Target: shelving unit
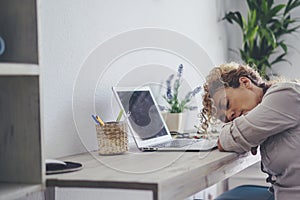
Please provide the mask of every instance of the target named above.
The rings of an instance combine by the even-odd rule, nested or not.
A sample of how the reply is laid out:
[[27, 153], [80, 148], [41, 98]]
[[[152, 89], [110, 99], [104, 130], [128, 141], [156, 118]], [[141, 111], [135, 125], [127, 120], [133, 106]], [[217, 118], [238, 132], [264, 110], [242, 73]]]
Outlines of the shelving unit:
[[0, 164], [0, 200], [17, 199], [28, 195], [34, 192], [44, 190], [44, 165], [42, 153], [41, 115], [40, 102], [40, 74], [38, 58], [38, 37], [37, 14], [37, 0], [10, 0], [10, 1], [0, 1], [0, 36], [3, 40], [5, 44], [5, 50], [0, 56]]

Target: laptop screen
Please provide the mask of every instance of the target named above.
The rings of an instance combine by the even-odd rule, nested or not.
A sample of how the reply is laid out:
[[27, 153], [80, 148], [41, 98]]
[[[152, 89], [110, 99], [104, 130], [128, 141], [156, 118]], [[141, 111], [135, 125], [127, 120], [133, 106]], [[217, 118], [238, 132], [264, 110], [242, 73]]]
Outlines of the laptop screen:
[[153, 99], [149, 90], [138, 90], [134, 91], [118, 91], [116, 92], [122, 105], [124, 110], [128, 117], [129, 122], [132, 128], [135, 133], [134, 135], [139, 137], [139, 140], [147, 140], [168, 135], [168, 132], [165, 127], [161, 117], [158, 109]]

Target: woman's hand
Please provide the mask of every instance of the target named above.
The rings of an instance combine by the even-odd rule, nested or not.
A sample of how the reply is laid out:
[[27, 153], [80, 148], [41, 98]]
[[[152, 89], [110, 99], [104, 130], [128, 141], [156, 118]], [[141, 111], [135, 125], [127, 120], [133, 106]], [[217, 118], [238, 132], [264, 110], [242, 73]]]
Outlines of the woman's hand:
[[252, 155], [256, 155], [257, 154], [257, 150], [258, 146], [254, 147], [252, 147], [251, 150]]

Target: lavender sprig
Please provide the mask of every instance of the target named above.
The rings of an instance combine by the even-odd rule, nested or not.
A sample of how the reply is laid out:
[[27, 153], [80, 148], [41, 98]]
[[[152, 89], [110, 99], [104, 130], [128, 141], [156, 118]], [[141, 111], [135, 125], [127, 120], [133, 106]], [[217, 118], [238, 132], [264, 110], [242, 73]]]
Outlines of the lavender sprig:
[[192, 92], [192, 96], [194, 96], [200, 92], [202, 88], [203, 87], [199, 86], [195, 88]]
[[168, 100], [169, 98], [169, 100], [173, 98], [171, 86], [171, 82], [174, 77], [174, 74], [170, 75], [166, 82], [167, 88], [166, 96]]
[[179, 79], [182, 75], [183, 70], [183, 66], [181, 63], [178, 68], [178, 74], [177, 75]]

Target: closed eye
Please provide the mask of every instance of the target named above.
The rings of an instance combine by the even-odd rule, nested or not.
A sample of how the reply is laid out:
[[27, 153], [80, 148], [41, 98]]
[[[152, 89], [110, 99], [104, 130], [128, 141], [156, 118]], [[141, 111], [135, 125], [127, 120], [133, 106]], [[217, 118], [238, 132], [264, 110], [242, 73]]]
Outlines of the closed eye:
[[227, 98], [226, 109], [227, 111], [230, 107], [230, 103], [228, 99]]
[[230, 106], [229, 100], [224, 97], [224, 101], [223, 102], [219, 101], [218, 108], [221, 110], [227, 110], [231, 107]]

